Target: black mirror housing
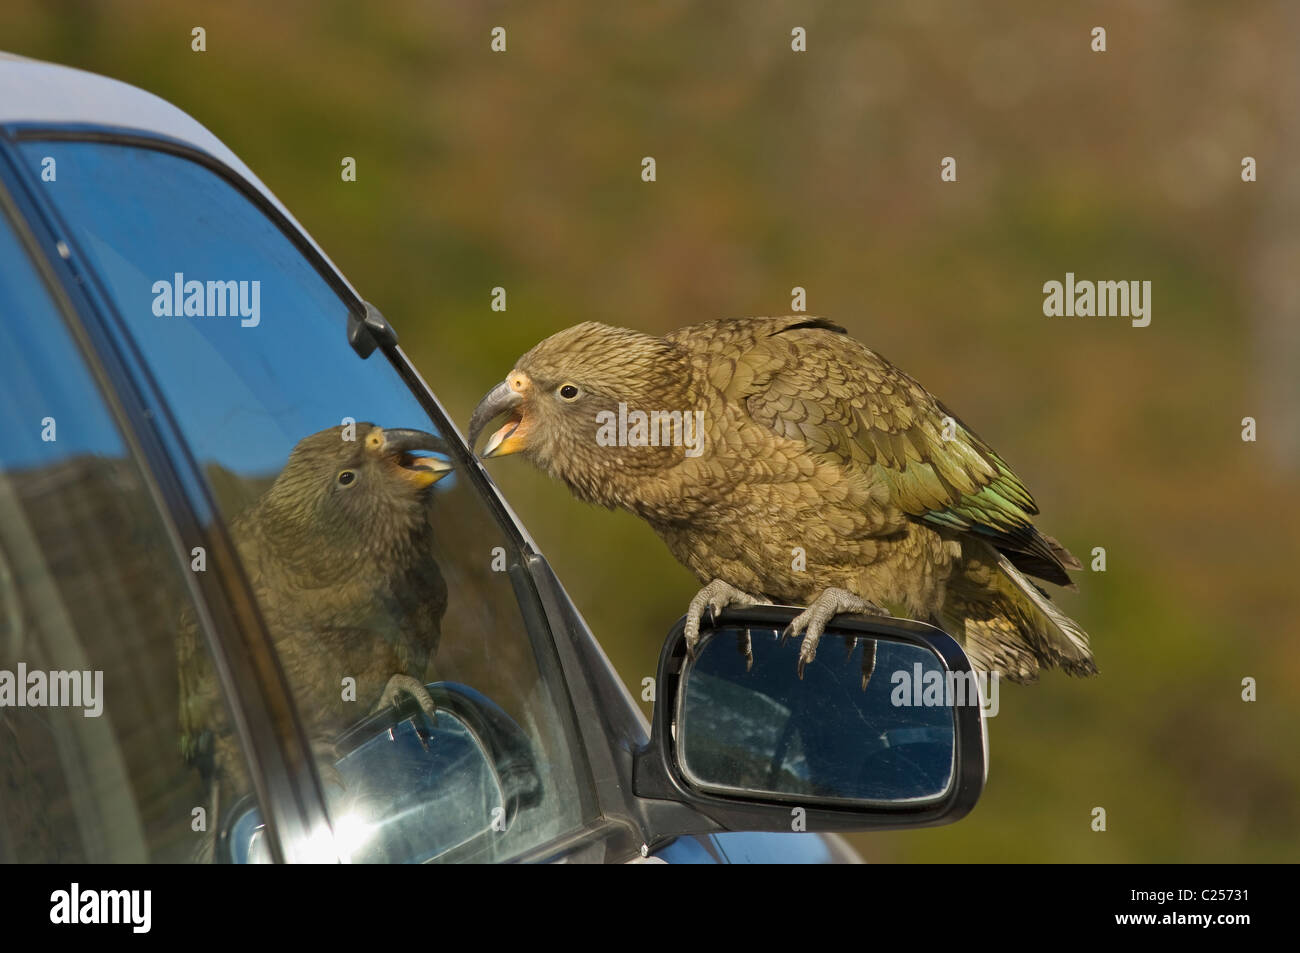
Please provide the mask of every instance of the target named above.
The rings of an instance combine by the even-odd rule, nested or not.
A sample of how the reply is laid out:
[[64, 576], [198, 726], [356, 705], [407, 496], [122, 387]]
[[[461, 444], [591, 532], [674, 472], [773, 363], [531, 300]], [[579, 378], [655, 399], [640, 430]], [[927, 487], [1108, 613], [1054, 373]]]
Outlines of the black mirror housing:
[[[979, 693], [951, 690], [953, 684], [977, 684], [963, 649], [941, 629], [911, 620], [851, 615], [838, 616], [826, 628], [815, 659], [800, 682], [795, 664], [800, 638], [782, 644], [779, 635], [800, 610], [792, 607], [760, 606], [727, 610], [702, 629], [696, 660], [687, 659], [683, 616], [667, 637], [659, 661], [651, 740], [635, 757], [634, 790], [637, 797], [685, 804], [714, 824], [691, 831], [844, 832], [934, 826], [956, 821], [973, 809], [986, 779], [987, 741]], [[825, 738], [821, 719], [830, 714], [841, 733], [830, 758], [844, 763], [817, 766], [811, 752], [792, 775], [789, 745], [800, 736], [800, 724]], [[928, 682], [946, 681], [950, 689], [942, 708], [894, 707], [910, 696], [911, 667], [920, 677], [924, 659]], [[925, 752], [927, 757], [899, 756], [898, 751]], [[773, 717], [784, 720], [784, 728], [764, 724]], [[769, 765], [767, 744], [777, 745]], [[899, 743], [926, 741], [907, 750]], [[806, 710], [811, 697], [817, 703], [815, 713]]]

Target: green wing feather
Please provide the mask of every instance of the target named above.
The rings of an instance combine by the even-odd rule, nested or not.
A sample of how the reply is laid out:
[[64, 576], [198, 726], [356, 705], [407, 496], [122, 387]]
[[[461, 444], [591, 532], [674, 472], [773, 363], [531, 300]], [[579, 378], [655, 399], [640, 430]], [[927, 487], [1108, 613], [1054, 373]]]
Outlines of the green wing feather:
[[1039, 511], [1028, 489], [993, 449], [910, 376], [829, 322], [798, 316], [781, 319], [755, 319], [744, 323], [747, 340], [710, 340], [711, 347], [742, 347], [724, 388], [729, 397], [743, 400], [752, 418], [788, 438], [804, 441], [813, 452], [834, 455], [847, 466], [871, 467], [890, 489], [893, 503], [916, 521], [941, 529], [986, 540], [1025, 571], [1056, 583], [1071, 585], [1065, 569], [1079, 567], [1078, 561], [1054, 540], [1038, 531], [1030, 521]]

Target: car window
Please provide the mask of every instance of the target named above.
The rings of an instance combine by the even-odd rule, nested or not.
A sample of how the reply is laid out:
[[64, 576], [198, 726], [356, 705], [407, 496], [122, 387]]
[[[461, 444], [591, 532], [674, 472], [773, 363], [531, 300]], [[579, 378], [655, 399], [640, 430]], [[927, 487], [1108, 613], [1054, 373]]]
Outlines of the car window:
[[[366, 831], [402, 829], [401, 844], [384, 848], [386, 859], [510, 858], [584, 825], [587, 783], [579, 772], [572, 714], [548, 632], [527, 621], [516, 592], [515, 549], [470, 478], [451, 469], [438, 441], [442, 433], [381, 351], [364, 360], [346, 343], [347, 305], [275, 223], [223, 177], [184, 156], [122, 143], [37, 141], [23, 145], [34, 169], [47, 155], [57, 160], [58, 176], [45, 192], [59, 212], [73, 245], [101, 280], [203, 469], [243, 561], [326, 780], [335, 828], [353, 830], [359, 859], [367, 859]], [[215, 764], [227, 806], [247, 794], [247, 781], [222, 765], [222, 730], [200, 700], [192, 706], [181, 736]], [[493, 782], [464, 784], [466, 821], [454, 831], [411, 822], [413, 782], [376, 783], [387, 776], [422, 778], [422, 804], [472, 775]], [[366, 739], [354, 729], [370, 717], [370, 738], [387, 733], [392, 744], [367, 747], [365, 759], [406, 758], [392, 773], [347, 756]], [[479, 748], [478, 760], [441, 758], [440, 746], [463, 743], [467, 731]], [[181, 666], [191, 699], [204, 697], [207, 683]], [[415, 743], [401, 746], [391, 717], [401, 711]], [[522, 788], [508, 777], [513, 763], [530, 779]], [[422, 686], [437, 685], [440, 705]], [[484, 705], [505, 715], [481, 716]]]
[[188, 603], [182, 569], [143, 478], [49, 295], [7, 220], [0, 214], [0, 540], [0, 862], [174, 862], [190, 860], [206, 823], [207, 787], [183, 758], [177, 743], [179, 696], [176, 662], [177, 621]]

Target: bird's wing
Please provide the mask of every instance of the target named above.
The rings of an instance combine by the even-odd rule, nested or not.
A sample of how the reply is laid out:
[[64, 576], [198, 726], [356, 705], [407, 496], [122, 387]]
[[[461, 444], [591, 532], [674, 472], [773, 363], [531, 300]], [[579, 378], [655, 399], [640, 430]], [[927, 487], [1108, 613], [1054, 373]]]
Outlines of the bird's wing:
[[919, 523], [987, 540], [1027, 572], [1069, 586], [1066, 568], [1078, 568], [1078, 561], [1055, 541], [1036, 530], [1029, 519], [1039, 511], [1030, 493], [1001, 457], [944, 405], [908, 375], [828, 321], [801, 316], [747, 321], [730, 334], [709, 335], [707, 347], [719, 351], [711, 381], [731, 400], [741, 402], [753, 419], [785, 437], [804, 442], [812, 453], [834, 457], [844, 466], [870, 468], [889, 486], [893, 504]]

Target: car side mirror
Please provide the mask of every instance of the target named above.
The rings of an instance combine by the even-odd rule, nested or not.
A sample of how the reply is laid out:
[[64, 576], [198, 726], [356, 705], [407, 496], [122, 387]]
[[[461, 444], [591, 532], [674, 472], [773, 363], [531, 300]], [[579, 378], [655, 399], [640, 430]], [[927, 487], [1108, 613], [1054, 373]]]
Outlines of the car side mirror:
[[777, 831], [848, 831], [936, 825], [960, 819], [975, 805], [985, 781], [986, 741], [981, 705], [981, 686], [959, 644], [938, 628], [907, 620], [861, 616], [838, 616], [823, 635], [815, 658], [798, 677], [799, 636], [784, 641], [781, 634], [798, 609], [763, 606], [727, 611], [702, 631], [694, 659], [687, 658], [683, 618], [668, 636], [660, 659], [651, 743], [637, 758], [633, 783], [637, 796], [678, 801], [705, 815], [722, 830]]
[[[435, 682], [425, 686], [438, 711], [436, 723], [410, 697], [365, 718], [338, 738], [339, 758], [332, 768], [335, 782], [325, 784], [339, 853], [353, 863], [491, 860], [497, 832], [510, 829], [520, 811], [534, 806], [542, 799], [542, 769], [526, 733], [495, 703], [471, 687], [452, 682]], [[271, 860], [262, 819], [254, 798], [250, 794], [234, 806], [218, 837], [217, 861], [229, 863], [262, 863]]]

